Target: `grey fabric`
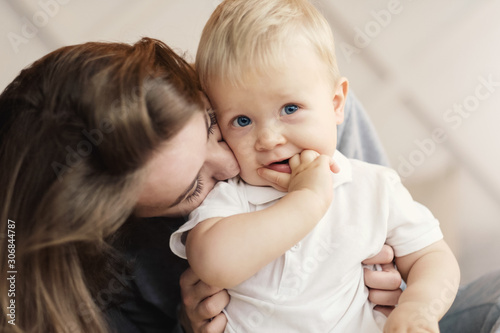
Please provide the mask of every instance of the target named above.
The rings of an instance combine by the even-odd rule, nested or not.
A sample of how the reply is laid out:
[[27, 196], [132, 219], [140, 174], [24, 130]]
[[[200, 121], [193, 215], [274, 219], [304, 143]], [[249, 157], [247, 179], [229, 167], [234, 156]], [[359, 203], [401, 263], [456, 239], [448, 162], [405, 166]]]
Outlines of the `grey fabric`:
[[347, 97], [346, 104], [344, 109], [345, 117], [344, 122], [338, 126], [337, 137], [338, 135], [338, 150], [342, 152], [346, 157], [362, 160], [371, 163], [389, 166], [388, 159], [372, 124], [361, 102], [356, 97], [352, 90]]
[[440, 328], [442, 333], [500, 333], [500, 271], [494, 271], [460, 288], [458, 295], [449, 311], [440, 322]]
[[493, 333], [500, 333], [500, 317], [496, 322], [494, 326], [491, 331]]

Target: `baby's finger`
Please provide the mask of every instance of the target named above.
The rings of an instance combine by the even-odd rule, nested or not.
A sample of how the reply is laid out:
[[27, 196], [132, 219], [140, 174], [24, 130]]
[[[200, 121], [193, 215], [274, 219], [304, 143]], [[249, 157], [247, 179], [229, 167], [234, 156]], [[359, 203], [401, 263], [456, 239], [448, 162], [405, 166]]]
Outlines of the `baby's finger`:
[[300, 159], [301, 163], [309, 163], [315, 160], [320, 154], [315, 151], [311, 150], [305, 150], [300, 153]]
[[260, 177], [272, 183], [276, 189], [285, 192], [288, 190], [288, 186], [290, 181], [290, 174], [276, 171], [266, 168], [260, 168], [256, 170]]
[[295, 155], [289, 159], [289, 165], [292, 171], [292, 172], [299, 166], [301, 162], [300, 158], [300, 154], [297, 154]]
[[334, 173], [338, 173], [340, 170], [340, 168], [336, 161], [335, 162], [332, 158], [330, 166], [330, 170]]

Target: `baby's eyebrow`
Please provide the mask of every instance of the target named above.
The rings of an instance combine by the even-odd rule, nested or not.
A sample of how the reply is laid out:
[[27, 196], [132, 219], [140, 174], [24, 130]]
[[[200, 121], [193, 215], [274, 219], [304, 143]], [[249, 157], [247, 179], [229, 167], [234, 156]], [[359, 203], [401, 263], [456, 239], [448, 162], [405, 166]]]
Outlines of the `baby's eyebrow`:
[[232, 111], [236, 108], [232, 105], [228, 105], [230, 106], [226, 106], [223, 108], [213, 108], [213, 110], [216, 115], [219, 114], [223, 114], [231, 112], [234, 112]]

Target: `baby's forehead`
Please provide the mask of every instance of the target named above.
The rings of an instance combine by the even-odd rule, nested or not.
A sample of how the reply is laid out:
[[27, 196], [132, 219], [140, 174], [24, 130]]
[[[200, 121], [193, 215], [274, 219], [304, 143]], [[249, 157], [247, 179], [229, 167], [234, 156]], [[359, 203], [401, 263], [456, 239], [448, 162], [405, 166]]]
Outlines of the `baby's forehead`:
[[329, 61], [323, 57], [311, 43], [298, 42], [292, 47], [287, 43], [280, 46], [271, 46], [265, 49], [255, 50], [250, 54], [231, 57], [226, 65], [220, 66], [219, 70], [214, 70], [212, 77], [207, 81], [211, 84], [218, 81], [218, 84], [231, 84], [238, 87], [245, 87], [246, 82], [255, 79], [287, 72], [291, 67], [293, 58], [293, 66], [302, 61], [305, 63], [311, 58], [304, 59], [295, 57], [295, 53], [305, 50], [311, 51], [315, 56], [318, 63], [322, 63], [329, 68]]
[[258, 71], [253, 71], [251, 70], [242, 75], [242, 87], [244, 88], [246, 82], [253, 80], [256, 81], [260, 81], [262, 85], [270, 87], [270, 80], [276, 77], [280, 77], [295, 87], [304, 79], [304, 69], [308, 73], [315, 76], [317, 80], [327, 84], [335, 85], [337, 80], [336, 77], [332, 76], [327, 62], [319, 58], [319, 57], [311, 61], [311, 58], [305, 58], [298, 56], [292, 61], [287, 61], [284, 59], [274, 66], [270, 65], [262, 68]]

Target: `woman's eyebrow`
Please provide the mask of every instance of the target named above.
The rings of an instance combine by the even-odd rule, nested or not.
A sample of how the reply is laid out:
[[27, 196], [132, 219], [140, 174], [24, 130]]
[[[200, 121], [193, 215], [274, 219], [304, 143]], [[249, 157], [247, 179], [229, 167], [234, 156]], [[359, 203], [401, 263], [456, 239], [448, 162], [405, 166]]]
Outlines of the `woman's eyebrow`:
[[195, 176], [195, 177], [193, 181], [182, 194], [180, 194], [178, 198], [170, 205], [169, 204], [168, 208], [171, 208], [175, 206], [184, 200], [186, 197], [192, 190], [199, 178], [200, 172]]

